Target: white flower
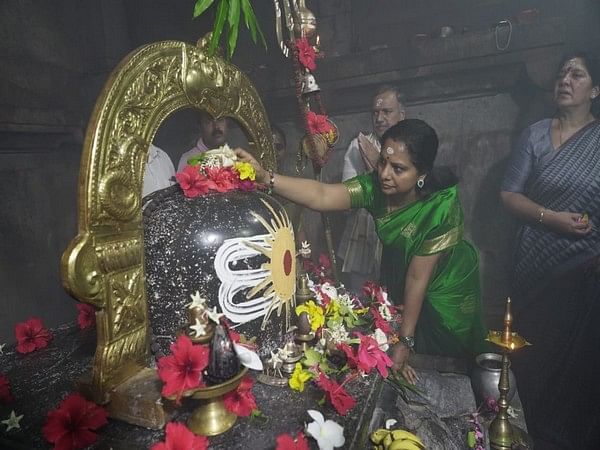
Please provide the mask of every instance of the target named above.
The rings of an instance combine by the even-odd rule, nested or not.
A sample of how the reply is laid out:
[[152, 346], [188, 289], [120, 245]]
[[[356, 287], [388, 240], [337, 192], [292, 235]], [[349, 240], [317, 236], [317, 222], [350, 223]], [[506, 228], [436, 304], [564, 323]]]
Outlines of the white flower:
[[321, 291], [331, 299], [335, 299], [338, 297], [338, 293], [336, 288], [332, 285], [329, 283], [325, 283], [321, 285]]
[[388, 299], [388, 292], [382, 289], [380, 291], [380, 296], [383, 301], [384, 304], [387, 305], [391, 305], [391, 304]]
[[343, 305], [350, 310], [354, 309], [356, 306], [353, 300], [350, 296], [349, 294], [345, 293], [338, 297], [338, 300], [341, 305]]
[[328, 332], [331, 338], [334, 343], [343, 343], [349, 341], [349, 335], [343, 323], [334, 323], [331, 327], [327, 327], [324, 331]]
[[263, 365], [259, 357], [256, 353], [244, 346], [234, 343], [234, 348], [241, 362], [244, 366], [254, 370], [263, 371]]
[[312, 250], [311, 252], [310, 244], [306, 241], [302, 241], [301, 245], [301, 249], [298, 251], [299, 255], [303, 257], [304, 258], [309, 258], [311, 254]]
[[336, 447], [340, 447], [344, 445], [345, 441], [343, 434], [343, 427], [331, 420], [326, 421], [321, 413], [315, 410], [307, 410], [308, 414], [312, 417], [314, 421], [307, 425], [306, 432], [316, 440], [320, 450], [332, 450]]
[[393, 318], [387, 304], [380, 304], [378, 308], [378, 310], [384, 320], [389, 321]]
[[389, 347], [388, 343], [388, 339], [385, 333], [379, 328], [377, 328], [373, 334], [371, 336], [376, 340], [378, 344], [380, 349], [385, 352], [386, 351], [387, 351]]
[[225, 167], [232, 167], [237, 160], [237, 157], [234, 151], [226, 144], [218, 148], [204, 152], [203, 158], [203, 162], [205, 162], [209, 165], [215, 165]]

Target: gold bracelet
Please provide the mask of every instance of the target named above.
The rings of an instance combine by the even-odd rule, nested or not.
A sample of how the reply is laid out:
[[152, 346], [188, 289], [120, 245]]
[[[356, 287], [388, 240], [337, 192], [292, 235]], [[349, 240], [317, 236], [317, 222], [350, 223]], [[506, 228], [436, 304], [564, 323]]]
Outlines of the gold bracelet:
[[539, 220], [538, 218], [539, 223], [543, 223], [543, 219], [545, 210], [544, 208], [541, 208], [539, 212]]

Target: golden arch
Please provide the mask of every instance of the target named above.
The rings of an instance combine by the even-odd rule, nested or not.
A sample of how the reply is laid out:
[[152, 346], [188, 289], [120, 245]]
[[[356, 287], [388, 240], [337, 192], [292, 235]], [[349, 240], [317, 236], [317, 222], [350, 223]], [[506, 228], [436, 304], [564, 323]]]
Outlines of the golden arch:
[[237, 68], [218, 55], [208, 57], [205, 37], [195, 46], [173, 40], [146, 45], [128, 55], [112, 73], [96, 103], [86, 134], [80, 168], [78, 203], [78, 233], [64, 252], [61, 263], [62, 278], [65, 289], [78, 300], [96, 306], [97, 345], [91, 373], [91, 392], [96, 402], [107, 402], [112, 389], [147, 366], [149, 362], [148, 323], [146, 299], [141, 201], [142, 184], [149, 145], [162, 121], [173, 112], [186, 107], [201, 108], [216, 117], [228, 116], [237, 120], [246, 131], [251, 151], [260, 158], [266, 167], [273, 168], [275, 164], [272, 136], [264, 107], [250, 80]]

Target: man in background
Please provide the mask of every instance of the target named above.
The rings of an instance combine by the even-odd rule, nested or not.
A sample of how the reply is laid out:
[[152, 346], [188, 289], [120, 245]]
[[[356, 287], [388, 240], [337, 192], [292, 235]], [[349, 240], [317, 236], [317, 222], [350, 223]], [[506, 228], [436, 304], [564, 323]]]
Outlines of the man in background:
[[170, 186], [175, 183], [175, 172], [173, 164], [169, 156], [161, 149], [153, 144], [150, 144], [149, 149], [148, 160], [146, 165], [144, 177], [143, 181], [142, 198], [155, 191], [163, 189]]
[[[361, 292], [364, 282], [368, 280], [378, 280], [382, 246], [376, 233], [375, 224], [370, 214], [364, 208], [351, 212], [341, 239], [338, 251], [338, 255], [342, 262], [342, 269], [347, 287], [354, 292]], [[388, 129], [406, 117], [402, 94], [396, 87], [384, 85], [380, 87], [373, 98], [372, 107], [372, 133], [366, 135], [359, 133], [358, 137], [352, 140], [345, 154], [342, 177], [343, 181], [372, 170], [376, 168], [379, 156], [380, 146], [379, 140]]]
[[197, 142], [196, 146], [184, 153], [179, 160], [177, 171], [182, 171], [190, 158], [208, 150], [215, 149], [226, 144], [228, 128], [228, 119], [224, 117], [217, 119], [213, 118], [207, 113], [203, 111], [200, 114], [200, 137]]

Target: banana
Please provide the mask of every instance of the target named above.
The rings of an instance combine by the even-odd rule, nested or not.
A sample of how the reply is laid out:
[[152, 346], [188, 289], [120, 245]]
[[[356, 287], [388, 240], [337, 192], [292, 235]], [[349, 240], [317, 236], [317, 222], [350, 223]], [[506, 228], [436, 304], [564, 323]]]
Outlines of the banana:
[[371, 441], [375, 444], [381, 444], [383, 440], [386, 436], [390, 434], [390, 431], [386, 429], [378, 429], [373, 432], [372, 432], [370, 437]]
[[414, 434], [409, 432], [405, 430], [393, 430], [392, 432], [392, 436], [394, 440], [409, 440], [415, 442], [420, 448], [425, 449], [425, 447], [423, 443], [419, 437]]
[[397, 440], [393, 441], [389, 447], [387, 447], [387, 450], [422, 450], [424, 447], [419, 446], [417, 443], [408, 439], [404, 439], [402, 440]]
[[389, 449], [391, 444], [392, 444], [393, 440], [391, 433], [388, 433], [383, 440], [383, 444], [385, 449]]

